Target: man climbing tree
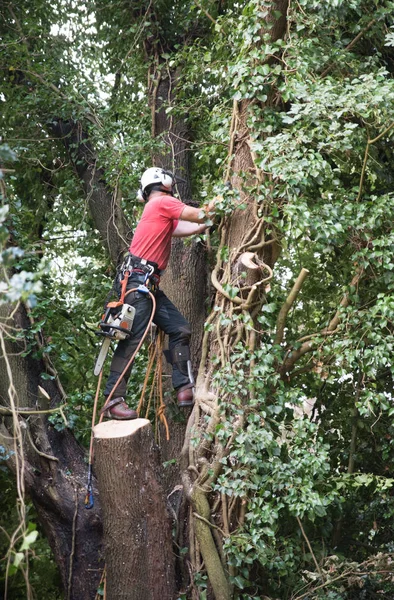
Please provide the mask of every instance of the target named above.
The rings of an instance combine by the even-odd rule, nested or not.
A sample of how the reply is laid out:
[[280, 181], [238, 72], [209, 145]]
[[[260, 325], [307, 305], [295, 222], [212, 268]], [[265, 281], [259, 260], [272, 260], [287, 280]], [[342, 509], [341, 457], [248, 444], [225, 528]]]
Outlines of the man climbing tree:
[[[153, 322], [165, 333], [169, 335], [169, 359], [173, 366], [172, 380], [173, 386], [177, 393], [178, 405], [182, 407], [192, 406], [194, 400], [193, 395], [194, 381], [191, 368], [189, 344], [191, 329], [187, 321], [159, 287], [160, 278], [166, 267], [170, 257], [172, 237], [186, 237], [205, 231], [207, 214], [199, 209], [184, 204], [173, 195], [177, 179], [172, 173], [163, 169], [153, 167], [146, 170], [142, 175], [138, 198], [146, 204], [118, 278], [116, 282], [117, 292], [121, 295], [123, 281], [125, 301], [136, 309], [135, 315], [130, 337], [119, 342], [114, 354], [105, 390], [106, 401], [102, 411], [110, 418], [124, 420], [137, 418], [137, 412], [129, 407], [124, 398], [133, 361], [143, 336], [153, 317]], [[213, 209], [213, 200], [207, 207], [208, 213]], [[154, 304], [148, 291], [154, 294], [155, 300]]]

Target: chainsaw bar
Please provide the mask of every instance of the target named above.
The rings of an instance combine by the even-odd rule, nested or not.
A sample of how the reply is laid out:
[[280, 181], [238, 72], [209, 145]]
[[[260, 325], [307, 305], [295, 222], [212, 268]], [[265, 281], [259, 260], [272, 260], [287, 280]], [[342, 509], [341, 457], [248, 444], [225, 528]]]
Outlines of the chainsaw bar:
[[102, 369], [111, 344], [111, 338], [107, 337], [106, 337], [103, 342], [96, 362], [94, 370], [94, 375], [98, 376], [100, 373]]

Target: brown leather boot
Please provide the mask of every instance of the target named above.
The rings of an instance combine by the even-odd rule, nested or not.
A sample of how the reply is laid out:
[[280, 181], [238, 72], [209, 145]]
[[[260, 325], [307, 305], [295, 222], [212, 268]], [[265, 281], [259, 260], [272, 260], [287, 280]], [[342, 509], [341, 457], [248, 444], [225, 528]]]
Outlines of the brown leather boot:
[[194, 393], [192, 384], [189, 384], [178, 389], [177, 392], [178, 406], [181, 407], [185, 407], [192, 406], [194, 403]]
[[138, 418], [138, 413], [134, 410], [129, 408], [123, 397], [118, 397], [110, 400], [110, 402], [105, 407], [105, 414], [106, 418], [114, 419], [119, 420], [130, 420]]

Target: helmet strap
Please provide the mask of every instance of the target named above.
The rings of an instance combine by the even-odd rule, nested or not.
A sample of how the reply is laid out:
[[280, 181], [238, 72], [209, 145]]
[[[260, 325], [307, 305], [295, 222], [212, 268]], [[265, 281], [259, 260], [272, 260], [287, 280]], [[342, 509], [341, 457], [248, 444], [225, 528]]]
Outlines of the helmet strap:
[[153, 184], [151, 185], [146, 187], [146, 188], [142, 194], [143, 196], [145, 201], [148, 201], [151, 192], [156, 191], [160, 191], [160, 192], [165, 194], [172, 195], [172, 189], [170, 190], [165, 189], [163, 185], [161, 184]]

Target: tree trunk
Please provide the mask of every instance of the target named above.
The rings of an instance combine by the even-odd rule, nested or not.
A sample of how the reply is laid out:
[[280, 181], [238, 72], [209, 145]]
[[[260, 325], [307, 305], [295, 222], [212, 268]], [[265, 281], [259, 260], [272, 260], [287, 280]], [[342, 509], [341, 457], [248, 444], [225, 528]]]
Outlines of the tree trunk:
[[[253, 381], [254, 373], [255, 351], [258, 347], [261, 328], [256, 317], [265, 300], [266, 284], [272, 276], [272, 270], [279, 255], [280, 245], [271, 222], [264, 220], [270, 207], [259, 204], [258, 195], [252, 195], [248, 188], [260, 188], [263, 176], [257, 167], [251, 147], [250, 113], [254, 103], [254, 99], [245, 99], [238, 102], [234, 101], [230, 143], [228, 176], [234, 189], [238, 189], [244, 209], [237, 209], [228, 217], [223, 218], [218, 228], [220, 244], [217, 254], [217, 262], [212, 274], [212, 282], [216, 290], [215, 305], [218, 310], [212, 312], [209, 318], [210, 328], [203, 337], [202, 357], [196, 388], [196, 404], [189, 422], [188, 435], [182, 453], [184, 460], [183, 482], [187, 496], [192, 506], [194, 521], [191, 525], [195, 533], [197, 551], [191, 558], [193, 570], [199, 571], [200, 553], [203, 558], [214, 598], [229, 600], [232, 595], [231, 585], [227, 584], [229, 575], [236, 576], [236, 567], [228, 566], [221, 559], [224, 553], [222, 545], [224, 536], [221, 531], [225, 522], [229, 523], [227, 506], [221, 502], [220, 493], [214, 494], [214, 486], [231, 450], [232, 437], [223, 445], [220, 436], [216, 437], [217, 425], [221, 423], [223, 428], [231, 429], [233, 437], [244, 427], [248, 400], [244, 400], [245, 411], [237, 412], [238, 406], [234, 406], [235, 410], [226, 412], [222, 407], [233, 400], [234, 392], [218, 385], [212, 378], [214, 372], [231, 364], [231, 356], [240, 344], [250, 353], [250, 361], [244, 365], [245, 373], [249, 368], [249, 382]], [[269, 30], [271, 39], [275, 40], [285, 35], [287, 0], [273, 2], [269, 17], [272, 26]], [[241, 525], [244, 518], [242, 513], [247, 505], [247, 498], [243, 498], [234, 520], [235, 526]], [[248, 251], [256, 260], [256, 265], [246, 268], [242, 262], [242, 257]], [[229, 248], [229, 260], [221, 259], [221, 248]], [[235, 296], [226, 292], [230, 287], [238, 291]], [[198, 445], [192, 443], [192, 437], [201, 439]], [[253, 386], [248, 394], [253, 398]], [[223, 323], [224, 314], [230, 317]], [[231, 319], [240, 315], [244, 319]]]
[[173, 600], [175, 587], [174, 569], [169, 519], [166, 510], [165, 500], [158, 474], [159, 470], [158, 450], [155, 444], [150, 421], [143, 419], [133, 421], [121, 422], [111, 421], [99, 424], [94, 429], [95, 470], [103, 509], [104, 536], [107, 585], [107, 600]]

